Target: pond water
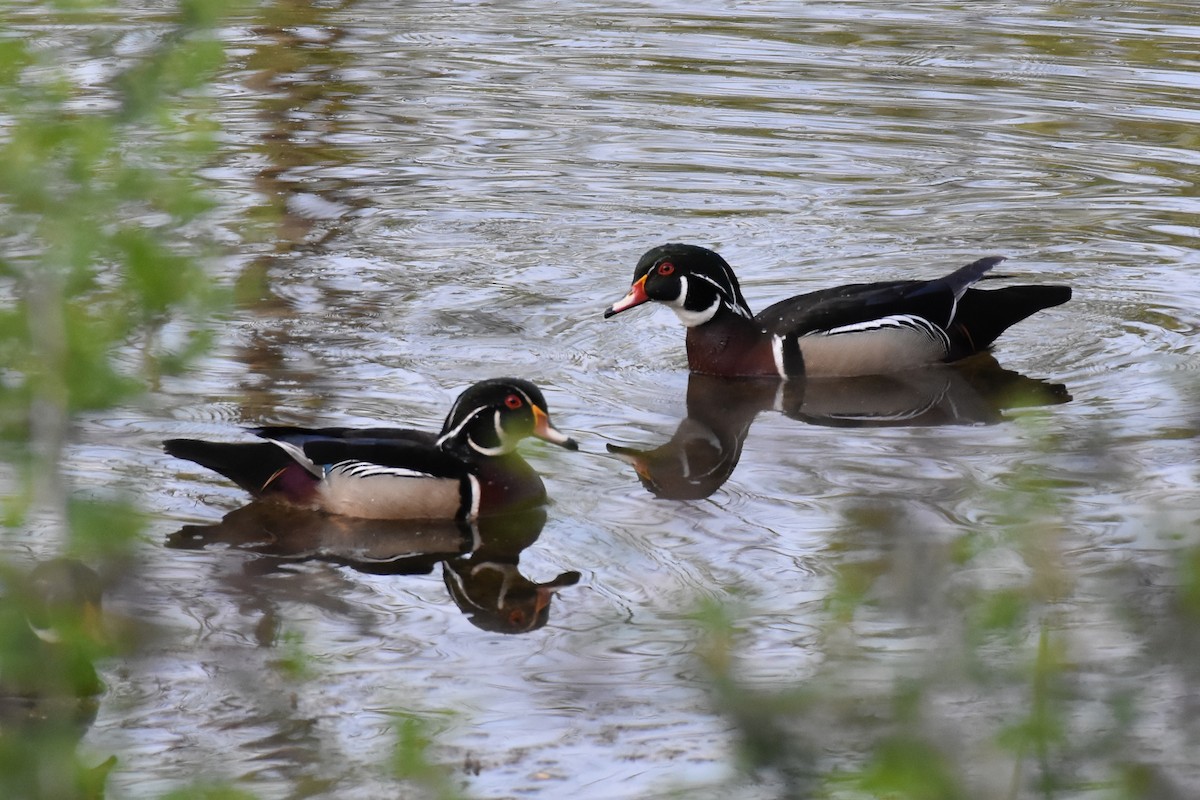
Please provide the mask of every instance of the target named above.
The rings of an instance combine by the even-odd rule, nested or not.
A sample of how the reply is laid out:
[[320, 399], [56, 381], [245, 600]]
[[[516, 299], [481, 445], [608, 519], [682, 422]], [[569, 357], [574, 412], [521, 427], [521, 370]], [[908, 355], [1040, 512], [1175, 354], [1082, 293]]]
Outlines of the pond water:
[[[194, 780], [228, 780], [262, 798], [405, 796], [389, 767], [403, 715], [425, 720], [437, 760], [467, 797], [869, 797], [887, 737], [905, 731], [951, 761], [970, 797], [1106, 797], [1139, 778], [1188, 796], [1199, 790], [1196, 640], [1185, 567], [1196, 553], [1200, 291], [1200, 21], [1190, 3], [850, 2], [352, 2], [275, 5], [222, 31], [232, 59], [217, 85], [222, 157], [204, 174], [221, 205], [213, 223], [229, 255], [216, 266], [239, 300], [219, 317], [216, 349], [185, 377], [166, 379], [141, 403], [82, 420], [70, 452], [70, 476], [87, 492], [122, 488], [151, 515], [136, 580], [106, 599], [108, 609], [156, 630], [133, 659], [101, 666], [108, 689], [83, 746], [121, 759], [108, 781], [112, 797], [155, 797]], [[556, 424], [581, 442], [578, 454], [530, 441], [522, 449], [545, 477], [552, 504], [498, 536], [496, 563], [519, 566], [514, 586], [562, 582], [546, 612], [502, 619], [455, 581], [472, 571], [457, 531], [428, 531], [380, 556], [378, 534], [282, 520], [217, 523], [246, 499], [233, 485], [159, 452], [164, 437], [242, 439], [240, 427], [265, 423], [438, 427], [459, 390], [498, 374], [531, 378], [544, 389]], [[713, 246], [735, 267], [752, 308], [837, 283], [938, 275], [985, 254], [1007, 255], [1002, 271], [1025, 282], [1071, 284], [1075, 299], [1012, 328], [993, 349], [997, 365], [919, 376], [901, 390], [805, 387], [780, 414], [776, 394], [688, 378], [682, 328], [667, 310], [637, 310], [603, 321], [602, 308], [624, 295], [640, 253], [669, 240]], [[906, 425], [855, 426], [862, 400], [904, 393], [943, 405]], [[1056, 737], [1048, 753], [1004, 744], [1050, 701], [1034, 677], [1053, 660]], [[794, 763], [742, 778], [736, 748], [775, 726]], [[671, 473], [679, 449], [719, 441], [719, 463], [703, 483]], [[157, 7], [140, 7], [113, 31], [135, 49], [156, 29]], [[1035, 395], [1022, 404], [978, 386], [1024, 379]], [[641, 459], [655, 492], [608, 445], [658, 453]], [[278, 548], [263, 546], [263, 529], [304, 539]], [[1009, 603], [1011, 625], [978, 621]], [[902, 711], [909, 692], [920, 694], [920, 713]]]

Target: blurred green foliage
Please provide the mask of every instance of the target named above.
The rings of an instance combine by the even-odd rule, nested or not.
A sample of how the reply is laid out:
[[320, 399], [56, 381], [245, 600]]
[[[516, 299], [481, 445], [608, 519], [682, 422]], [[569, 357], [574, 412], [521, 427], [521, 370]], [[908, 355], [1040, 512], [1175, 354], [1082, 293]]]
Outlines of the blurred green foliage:
[[[205, 267], [212, 254], [202, 216], [212, 205], [196, 172], [214, 153], [212, 102], [204, 90], [225, 57], [213, 27], [227, 10], [227, 0], [185, 0], [171, 13], [157, 16], [141, 49], [121, 48], [83, 22], [122, 17], [123, 9], [94, 2], [62, 2], [20, 10], [37, 18], [8, 14], [0, 25], [0, 313], [0, 456], [7, 482], [1, 487], [4, 526], [34, 525], [49, 547], [105, 563], [128, 562], [129, 548], [142, 517], [127, 500], [76, 496], [63, 474], [62, 461], [72, 421], [79, 412], [107, 409], [143, 391], [162, 374], [182, 370], [209, 343], [205, 316], [221, 298]], [[77, 743], [93, 720], [104, 686], [94, 664], [122, 647], [105, 633], [99, 605], [104, 586], [99, 573], [72, 559], [51, 559], [34, 566], [0, 563], [0, 796], [19, 798], [91, 798], [103, 796], [114, 757], [94, 764], [76, 754]], [[179, 796], [246, 797], [222, 789]]]
[[[22, 444], [37, 436], [38, 416], [109, 407], [137, 392], [163, 371], [178, 371], [207, 344], [202, 313], [217, 297], [204, 268], [208, 249], [198, 218], [211, 204], [195, 174], [215, 148], [208, 98], [200, 91], [223, 60], [222, 48], [209, 28], [225, 9], [225, 0], [190, 0], [181, 5], [172, 24], [161, 31], [154, 46], [133, 56], [96, 52], [97, 43], [87, 40], [50, 45], [0, 29], [0, 200], [6, 212], [0, 219], [0, 235], [4, 242], [0, 279], [6, 300], [0, 302], [0, 362], [6, 366], [0, 389], [0, 435], [19, 457]], [[110, 59], [119, 66], [102, 85], [79, 86], [72, 80], [71, 61]], [[140, 363], [117, 363], [117, 346], [140, 343]], [[47, 7], [47, 22], [69, 12], [63, 8]]]
[[[99, 19], [124, 13], [93, 0], [64, 0], [38, 9], [43, 40], [0, 20], [0, 360], [0, 458], [13, 482], [4, 486], [2, 525], [22, 526], [39, 502], [56, 509], [68, 551], [102, 560], [120, 558], [141, 526], [132, 502], [73, 496], [59, 467], [72, 416], [124, 403], [163, 375], [184, 370], [211, 340], [205, 319], [224, 298], [205, 268], [212, 254], [203, 219], [212, 203], [196, 173], [215, 153], [217, 127], [207, 86], [225, 58], [214, 29], [232, 0], [186, 0], [148, 24], [151, 44], [116, 54], [109, 39], [89, 34], [77, 14]], [[1057, 796], [1088, 787], [1070, 770], [1076, 755], [1088, 747], [1106, 753], [1113, 768], [1101, 788], [1114, 798], [1171, 797], [1154, 765], [1123, 763], [1122, 727], [1138, 714], [1135, 696], [1112, 691], [1113, 735], [1077, 738], [1071, 728], [1072, 681], [1080, 677], [1068, 654], [1069, 633], [1053, 607], [1067, 594], [1070, 573], [1060, 564], [1058, 541], [1071, 516], [1046, 478], [1031, 468], [1009, 476], [989, 498], [993, 528], [965, 530], [945, 545], [944, 561], [965, 570], [999, 552], [1013, 555], [1029, 570], [1006, 584], [944, 588], [931, 612], [908, 609], [915, 621], [937, 633], [929, 654], [876, 654], [867, 680], [866, 643], [854, 624], [896, 599], [880, 587], [902, 571], [888, 561], [837, 563], [833, 590], [826, 599], [822, 662], [804, 682], [758, 681], [739, 655], [754, 632], [750, 602], [706, 604], [696, 616], [698, 648], [714, 707], [738, 738], [737, 763], [745, 773], [778, 775], [781, 797], [974, 798], [971, 757], [964, 755], [952, 712], [937, 707], [939, 693], [982, 697], [984, 730], [975, 732], [991, 760], [1006, 758], [1013, 785], [997, 796]], [[5, 602], [0, 611], [0, 677], [5, 683], [0, 731], [0, 797], [100, 797], [113, 760], [86, 761], [75, 750], [105, 689], [94, 664], [120, 649], [94, 628], [98, 605], [85, 596], [49, 604], [29, 568], [0, 563]], [[452, 770], [437, 760], [438, 731], [428, 715], [396, 714], [392, 773], [399, 781], [439, 800], [462, 798]], [[1193, 628], [1200, 617], [1200, 549], [1180, 551], [1177, 590], [1168, 597], [1168, 625]], [[883, 504], [850, 515], [851, 536], [911, 537]], [[286, 632], [274, 667], [299, 681], [313, 670], [301, 633]], [[253, 796], [228, 785], [205, 785], [173, 791], [170, 800], [242, 800]], [[84, 81], [71, 67], [84, 60], [100, 67], [101, 79]]]
[[300, 681], [312, 677], [315, 671], [312, 656], [304, 649], [304, 636], [301, 631], [291, 630], [285, 630], [276, 639], [275, 645], [279, 652], [279, 657], [271, 662], [272, 666], [291, 680]]
[[173, 791], [163, 796], [163, 800], [255, 800], [255, 795], [224, 785], [206, 785]]
[[[712, 707], [734, 733], [742, 775], [777, 786], [771, 797], [794, 798], [921, 800], [1099, 796], [1121, 800], [1172, 800], [1188, 796], [1159, 764], [1134, 761], [1132, 732], [1143, 710], [1136, 688], [1117, 680], [1098, 690], [1103, 673], [1073, 658], [1072, 649], [1087, 638], [1069, 612], [1076, 571], [1065, 562], [1063, 540], [1074, 513], [1053, 484], [1031, 468], [1006, 477], [980, 500], [980, 520], [941, 539], [912, 526], [902, 504], [848, 508], [845, 540], [830, 547], [834, 576], [822, 607], [824, 627], [804, 653], [806, 678], [792, 681], [771, 677], [787, 666], [756, 664], [742, 654], [757, 652], [754, 602], [705, 601], [696, 615], [698, 660], [706, 676]], [[1199, 648], [1195, 624], [1200, 613], [1200, 549], [1181, 548], [1172, 585], [1145, 611], [1137, 605], [1142, 594], [1108, 599], [1113, 613], [1140, 628], [1162, 628], [1173, 649], [1158, 656], [1188, 663]], [[927, 648], [881, 646], [871, 634], [896, 625], [905, 642], [928, 641]], [[879, 559], [861, 560], [865, 541], [873, 543]], [[850, 554], [839, 564], [839, 548]], [[987, 577], [977, 584], [967, 576]]]
[[437, 761], [432, 751], [435, 745], [436, 732], [429, 717], [412, 713], [398, 712], [393, 715], [395, 720], [396, 742], [393, 758], [393, 771], [397, 778], [418, 788], [422, 795], [440, 800], [462, 800], [465, 796], [454, 783], [451, 770]]

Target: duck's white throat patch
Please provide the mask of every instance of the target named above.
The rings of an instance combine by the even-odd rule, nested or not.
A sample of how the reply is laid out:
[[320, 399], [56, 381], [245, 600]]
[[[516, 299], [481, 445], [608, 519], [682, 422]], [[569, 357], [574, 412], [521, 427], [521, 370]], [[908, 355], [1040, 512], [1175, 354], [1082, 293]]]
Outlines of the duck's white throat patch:
[[709, 307], [698, 311], [685, 308], [685, 303], [688, 292], [688, 277], [680, 277], [680, 294], [673, 300], [666, 303], [676, 314], [685, 327], [694, 327], [704, 324], [713, 318], [719, 309], [722, 300], [718, 295]]

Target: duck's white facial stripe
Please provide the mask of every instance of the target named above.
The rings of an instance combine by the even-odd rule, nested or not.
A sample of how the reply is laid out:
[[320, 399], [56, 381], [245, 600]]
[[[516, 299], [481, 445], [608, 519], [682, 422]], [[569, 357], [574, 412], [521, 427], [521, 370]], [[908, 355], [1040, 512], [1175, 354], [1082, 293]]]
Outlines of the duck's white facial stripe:
[[497, 409], [494, 413], [493, 425], [499, 444], [493, 448], [480, 445], [468, 436], [467, 442], [471, 448], [482, 455], [489, 456], [497, 456], [506, 454], [514, 449], [516, 442], [509, 439], [501, 424], [501, 412]]
[[[718, 291], [718, 293], [724, 294], [725, 290], [717, 281], [705, 275], [700, 274], [696, 274], [693, 276], [699, 280], [702, 280], [714, 286]], [[681, 277], [681, 283], [685, 283], [687, 281], [687, 277]]]
[[[720, 265], [723, 273], [726, 277], [727, 285], [731, 287], [735, 285], [736, 280], [732, 272], [727, 263], [721, 263]], [[735, 307], [735, 309], [740, 313], [745, 312], [745, 316], [752, 316], [747, 309], [743, 309]], [[736, 300], [731, 299], [736, 305]]]
[[736, 298], [736, 294], [730, 292], [730, 287], [732, 283], [723, 286], [717, 281], [707, 275], [696, 274], [695, 277], [712, 285], [717, 289], [719, 297], [724, 298], [725, 304], [729, 309], [742, 316], [749, 318], [753, 317], [749, 310], [738, 304]]
[[[502, 415], [500, 409], [495, 409], [493, 417], [493, 427], [499, 444], [494, 447], [487, 447], [479, 444], [468, 436], [467, 443], [475, 451], [486, 456], [497, 456], [512, 452], [518, 444], [519, 439], [512, 439], [502, 426]], [[456, 438], [462, 433], [463, 429], [480, 415], [485, 413], [489, 410], [489, 406], [481, 406], [474, 409], [456, 426], [438, 439], [436, 443], [440, 448], [448, 441]], [[532, 400], [524, 390], [514, 386], [511, 391], [521, 396], [528, 407], [532, 408], [534, 404]]]
[[713, 303], [705, 309], [698, 311], [688, 310], [685, 306], [688, 290], [688, 278], [685, 276], [680, 278], [680, 292], [678, 296], [667, 304], [676, 314], [685, 327], [693, 327], [704, 324], [713, 318], [719, 309], [722, 301], [719, 295], [715, 298]]
[[437, 440], [436, 445], [440, 447], [446, 442], [457, 437], [465, 426], [478, 414], [486, 410], [486, 405], [475, 409], [465, 416], [462, 422], [442, 436]]

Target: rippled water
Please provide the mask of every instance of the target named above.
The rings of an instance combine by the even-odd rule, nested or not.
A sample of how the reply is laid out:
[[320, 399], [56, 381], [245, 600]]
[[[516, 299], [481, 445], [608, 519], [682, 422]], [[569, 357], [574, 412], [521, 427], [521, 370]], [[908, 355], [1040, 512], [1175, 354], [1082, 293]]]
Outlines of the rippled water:
[[[863, 648], [844, 676], [866, 698], [882, 693], [940, 639], [938, 601], [947, 590], [1008, 585], [1040, 570], [1059, 571], [1052, 609], [1081, 674], [1069, 726], [1103, 726], [1109, 695], [1138, 686], [1143, 712], [1131, 726], [1128, 761], [1156, 763], [1194, 789], [1196, 722], [1179, 710], [1196, 677], [1181, 663], [1150, 656], [1168, 633], [1119, 618], [1109, 601], [1122, 592], [1153, 608], [1145, 587], [1169, 585], [1175, 551], [1196, 543], [1197, 365], [1200, 24], [1190, 3], [548, 3], [361, 2], [278, 7], [273, 25], [231, 23], [224, 33], [233, 60], [218, 85], [224, 157], [206, 173], [223, 205], [216, 222], [230, 257], [216, 266], [241, 298], [220, 320], [218, 348], [188, 377], [167, 379], [145, 402], [83, 424], [71, 456], [74, 479], [95, 492], [117, 486], [136, 495], [155, 520], [140, 553], [145, 578], [108, 606], [160, 630], [137, 661], [104, 672], [110, 688], [85, 744], [122, 760], [109, 781], [115, 796], [153, 797], [196, 776], [231, 779], [262, 797], [396, 797], [387, 769], [398, 711], [434, 718], [439, 751], [472, 797], [661, 797], [688, 786], [692, 795], [776, 796], [772, 782], [708, 789], [733, 776], [733, 733], [697, 663], [694, 613], [703, 598], [743, 598], [743, 670], [761, 688], [804, 681], [840, 657], [828, 625], [850, 569], [874, 576], [851, 628]], [[1029, 282], [1070, 283], [1076, 299], [1013, 328], [994, 349], [1002, 367], [1067, 388], [1071, 402], [1005, 411], [999, 424], [860, 428], [751, 408], [737, 467], [702, 499], [657, 499], [605, 444], [656, 449], [691, 415], [682, 331], [671, 313], [641, 310], [604, 322], [599, 311], [624, 294], [639, 254], [669, 240], [717, 247], [737, 270], [752, 308], [832, 283], [936, 275], [983, 254], [1006, 254], [1005, 271]], [[325, 559], [282, 563], [231, 537], [167, 546], [184, 525], [212, 525], [244, 501], [238, 489], [158, 452], [162, 437], [238, 438], [240, 425], [407, 422], [434, 429], [461, 388], [499, 373], [529, 377], [544, 387], [557, 424], [581, 440], [581, 454], [526, 444], [554, 499], [539, 537], [519, 552], [521, 574], [538, 583], [575, 570], [582, 578], [556, 595], [545, 626], [518, 636], [480, 630], [451, 599], [441, 571], [381, 575]], [[1053, 486], [1054, 536], [963, 563], [954, 544], [1004, 529], [1005, 494], [1032, 472]], [[962, 726], [991, 713], [949, 687], [941, 698]], [[832, 764], [854, 764], [853, 734], [835, 725], [826, 740]], [[1081, 782], [1063, 796], [1100, 797], [1105, 775], [1084, 760]], [[151, 7], [141, 28], [113, 33], [133, 49], [154, 30]], [[309, 664], [302, 680], [277, 667], [292, 648]], [[995, 786], [990, 761], [980, 758], [981, 786]]]

